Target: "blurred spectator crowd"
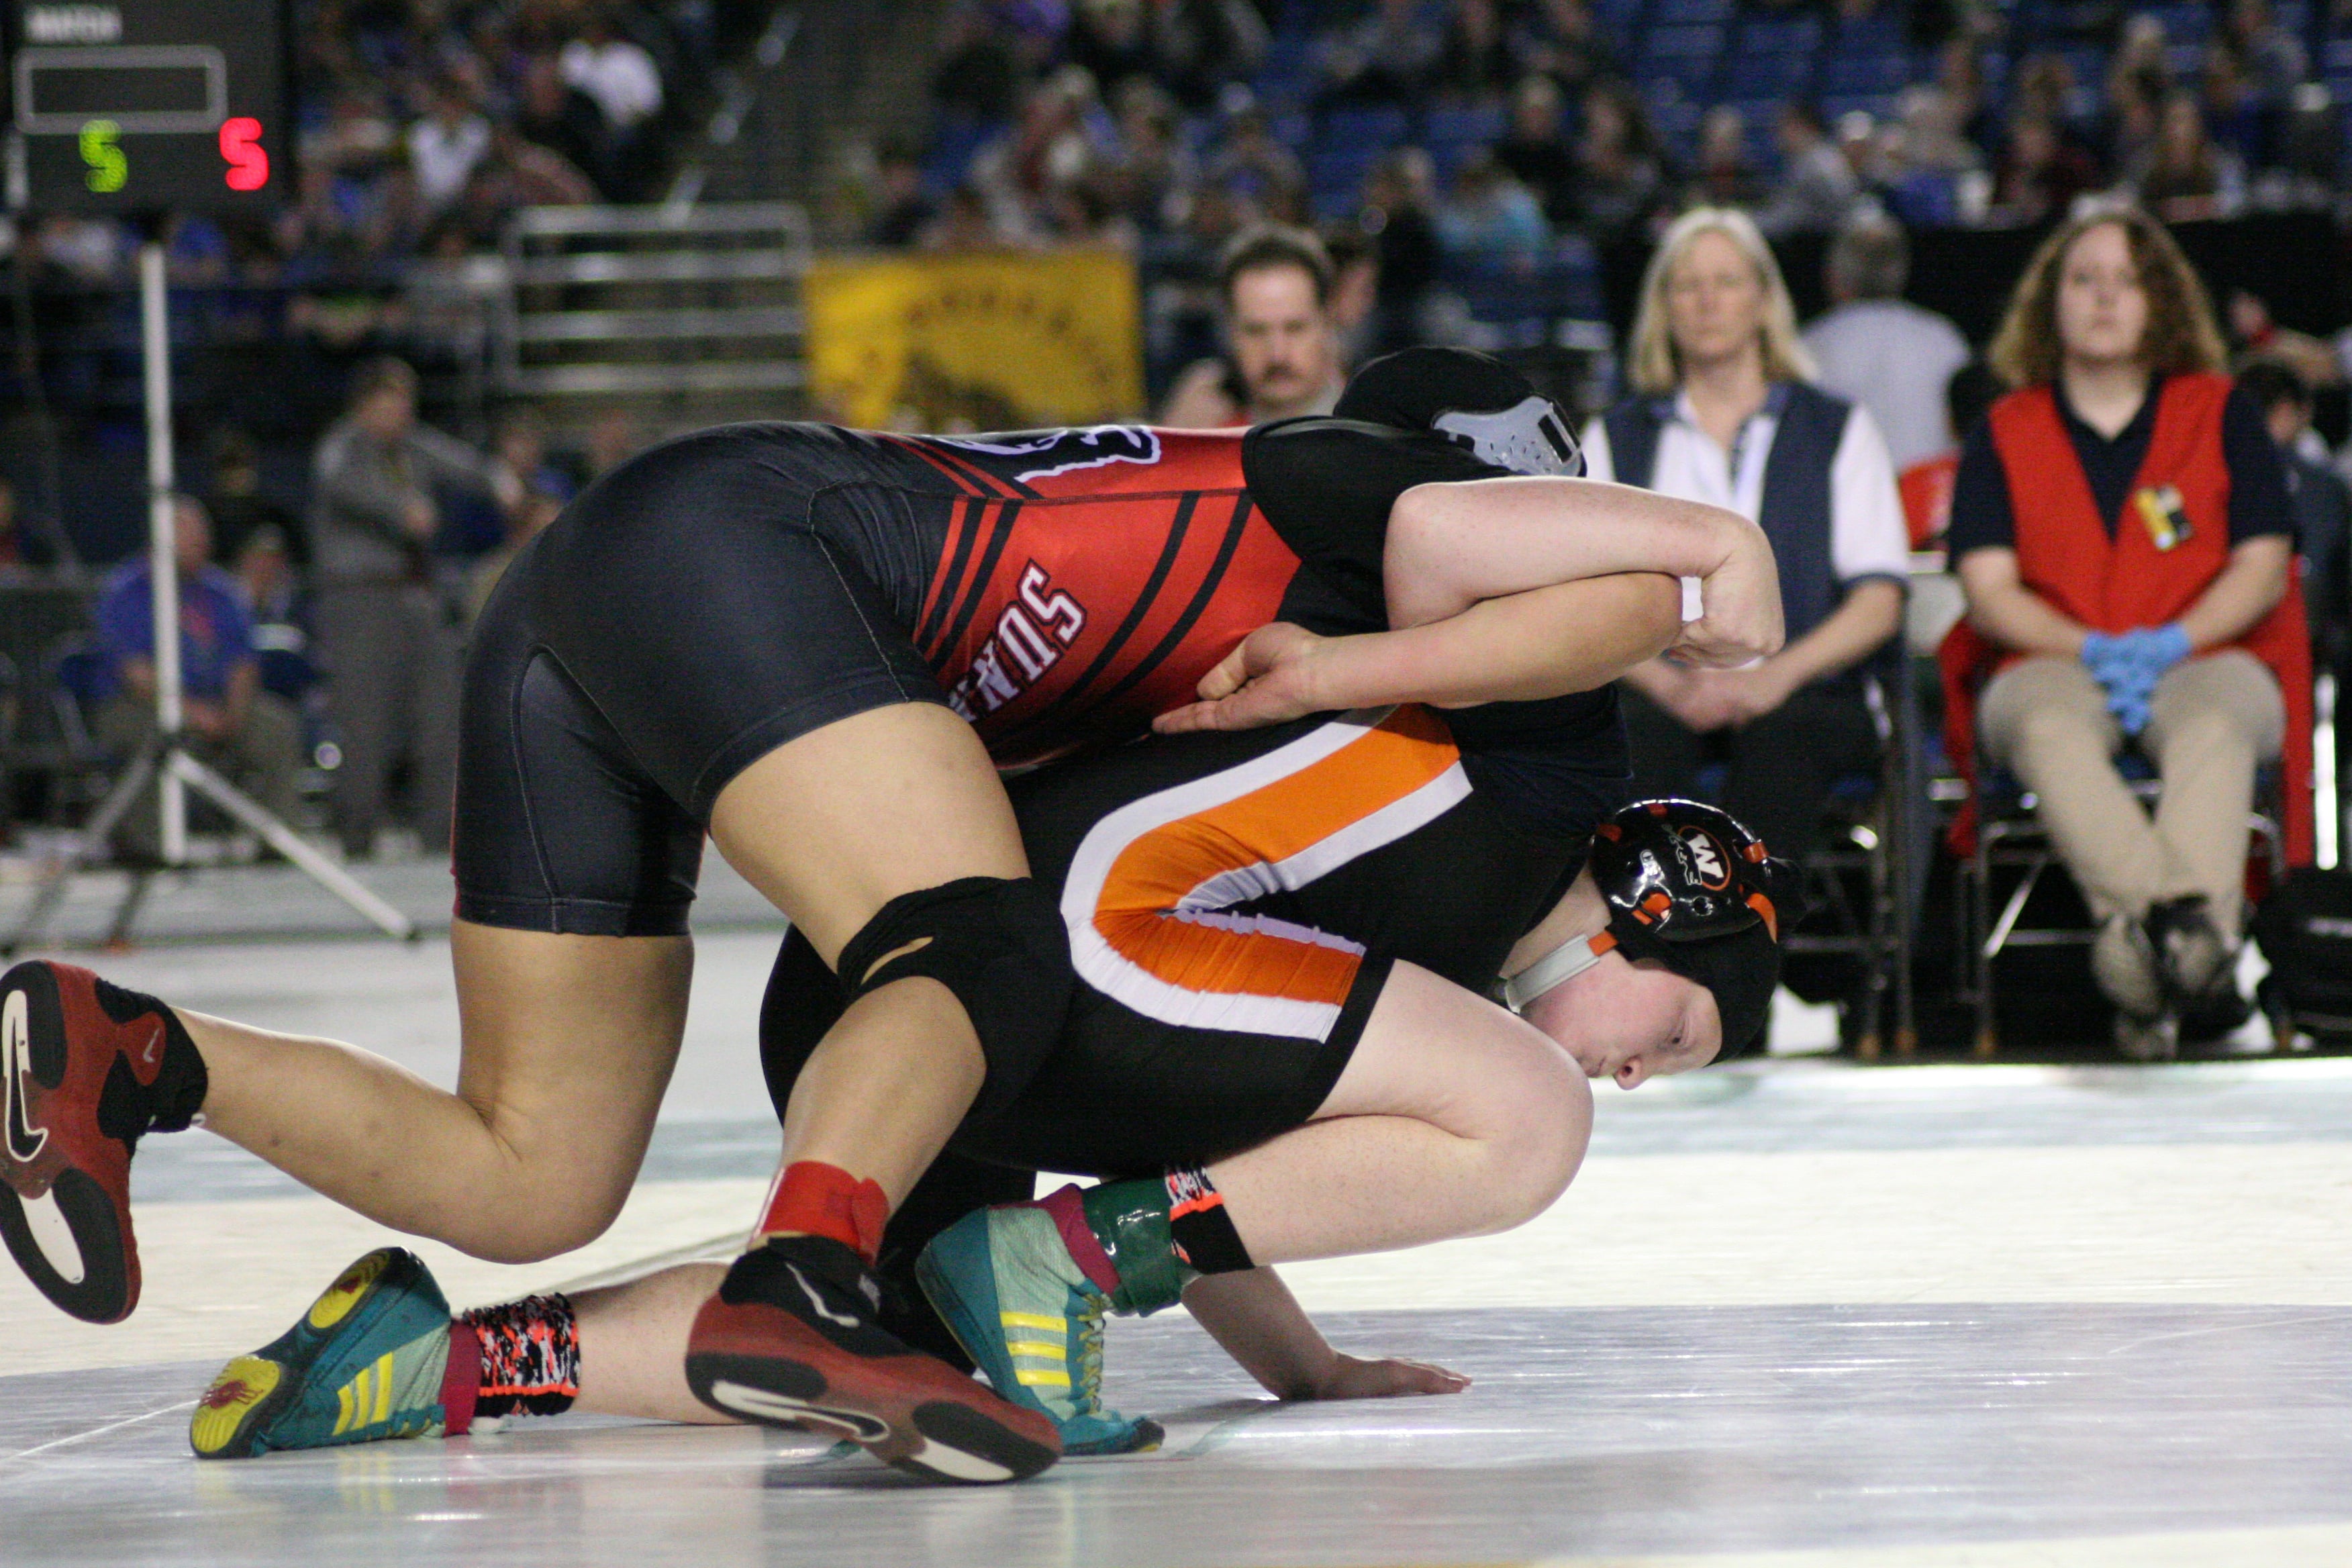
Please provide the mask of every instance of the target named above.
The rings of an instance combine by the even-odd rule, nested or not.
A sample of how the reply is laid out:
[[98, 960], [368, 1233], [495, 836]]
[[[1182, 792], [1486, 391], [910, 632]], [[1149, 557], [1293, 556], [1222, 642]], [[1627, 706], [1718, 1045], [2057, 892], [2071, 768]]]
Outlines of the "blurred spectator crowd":
[[[1596, 247], [1653, 242], [1677, 213], [1697, 204], [1747, 208], [1769, 237], [1832, 233], [1862, 206], [1913, 226], [2043, 224], [2091, 192], [2130, 195], [2167, 221], [2342, 204], [2343, 99], [2352, 87], [2352, 9], [2318, 0], [2178, 0], [2137, 10], [2118, 0], [961, 0], [941, 48], [929, 136], [882, 150], [864, 219], [870, 243], [946, 248], [1087, 241], [1129, 247], [1152, 289], [1157, 378], [1199, 352], [1202, 299], [1227, 238], [1259, 221], [1316, 226], [1343, 278], [1359, 250], [1378, 262], [1373, 337], [1474, 341], [1445, 312], [1483, 319], [1481, 286], [1572, 294]], [[1576, 314], [1592, 300], [1560, 298], [1552, 315]]]
[[[723, 0], [297, 0], [299, 189], [273, 221], [239, 223], [200, 217], [179, 220], [170, 240], [175, 279], [186, 283], [248, 283], [314, 288], [383, 282], [410, 258], [461, 255], [494, 242], [506, 215], [523, 205], [643, 200], [657, 194], [667, 132], [710, 69], [723, 21]], [[121, 223], [54, 216], [26, 238], [40, 270], [53, 279], [108, 284], [126, 274], [134, 238]]]

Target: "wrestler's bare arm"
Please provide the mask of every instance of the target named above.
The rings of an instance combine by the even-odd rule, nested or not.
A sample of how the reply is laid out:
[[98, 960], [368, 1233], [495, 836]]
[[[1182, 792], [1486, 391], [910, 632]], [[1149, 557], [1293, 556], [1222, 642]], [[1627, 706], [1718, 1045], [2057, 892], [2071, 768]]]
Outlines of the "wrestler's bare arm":
[[1408, 700], [1454, 708], [1491, 701], [1539, 700], [1604, 686], [1629, 668], [1674, 645], [1682, 631], [1680, 586], [1673, 578], [1651, 573], [1630, 573], [1544, 587], [1481, 601], [1444, 620], [1386, 633], [1325, 640], [1319, 673], [1328, 711]]
[[1469, 1386], [1469, 1378], [1433, 1365], [1404, 1360], [1364, 1360], [1334, 1351], [1272, 1268], [1200, 1277], [1185, 1289], [1183, 1304], [1203, 1329], [1269, 1392], [1285, 1400], [1340, 1399], [1457, 1393]]
[[1160, 717], [1154, 727], [1163, 732], [1255, 727], [1313, 713], [1413, 700], [1454, 708], [1494, 700], [1535, 700], [1598, 688], [1672, 646], [1682, 633], [1680, 587], [1671, 576], [1630, 573], [1559, 584], [1483, 601], [1443, 621], [1378, 634], [1323, 638], [1295, 626], [1278, 622], [1255, 632], [1200, 682], [1200, 701]]
[[1622, 485], [1548, 477], [1517, 477], [1417, 486], [1399, 497], [1391, 510], [1384, 549], [1384, 588], [1391, 626], [1404, 628], [1444, 620], [1486, 600], [1573, 581], [1629, 572], [1651, 572], [1701, 580], [1703, 615], [1685, 628], [1675, 652], [1688, 663], [1729, 667], [1776, 652], [1783, 637], [1777, 571], [1769, 542], [1756, 524], [1728, 510]]

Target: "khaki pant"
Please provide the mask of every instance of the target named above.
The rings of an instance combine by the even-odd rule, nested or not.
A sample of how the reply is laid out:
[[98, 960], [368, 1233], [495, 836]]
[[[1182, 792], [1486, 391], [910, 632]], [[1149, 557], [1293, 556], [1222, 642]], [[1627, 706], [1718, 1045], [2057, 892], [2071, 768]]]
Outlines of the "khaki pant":
[[2119, 911], [2138, 918], [2156, 901], [2201, 892], [2220, 930], [2234, 938], [2241, 921], [2249, 818], [2257, 763], [2278, 755], [2285, 720], [2281, 692], [2269, 669], [2247, 653], [2234, 649], [2183, 662], [2166, 674], [2155, 690], [2150, 723], [2137, 742], [2159, 773], [2164, 787], [2153, 821], [2112, 764], [2126, 738], [2105, 705], [2105, 691], [2079, 661], [2045, 657], [2024, 660], [1996, 677], [1983, 690], [1977, 717], [1979, 743], [1987, 759], [2007, 766], [2039, 797], [2039, 817], [2099, 921]]
[[[300, 761], [300, 719], [294, 707], [271, 693], [256, 691], [237, 730], [216, 739], [185, 731], [183, 739], [190, 753], [229, 778], [267, 811], [291, 825], [299, 805], [297, 782]], [[97, 728], [100, 740], [110, 752], [126, 758], [144, 745], [156, 731], [152, 706], [119, 695], [101, 709]], [[157, 787], [152, 779], [116, 827], [116, 843], [123, 850], [143, 860], [161, 858], [161, 833]]]

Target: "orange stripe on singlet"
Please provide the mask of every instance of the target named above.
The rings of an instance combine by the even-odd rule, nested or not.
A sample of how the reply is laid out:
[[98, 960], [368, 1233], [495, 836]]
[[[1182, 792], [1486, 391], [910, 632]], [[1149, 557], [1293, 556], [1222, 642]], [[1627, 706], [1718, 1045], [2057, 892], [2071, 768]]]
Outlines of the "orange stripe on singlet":
[[1283, 921], [1224, 912], [1256, 897], [1303, 885], [1424, 825], [1468, 794], [1457, 752], [1443, 722], [1421, 708], [1405, 706], [1371, 723], [1371, 714], [1337, 721], [1271, 753], [1122, 809], [1098, 825], [1075, 861], [1064, 900], [1082, 976], [1137, 1011], [1172, 1022], [1273, 1033], [1327, 1035], [1360, 970], [1363, 949], [1345, 939]]

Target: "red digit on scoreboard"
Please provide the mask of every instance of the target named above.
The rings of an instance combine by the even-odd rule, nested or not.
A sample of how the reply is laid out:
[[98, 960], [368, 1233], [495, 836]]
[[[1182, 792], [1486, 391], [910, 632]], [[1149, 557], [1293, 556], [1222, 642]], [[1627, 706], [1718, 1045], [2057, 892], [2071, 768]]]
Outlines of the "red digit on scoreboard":
[[269, 179], [269, 162], [266, 150], [258, 143], [263, 129], [257, 118], [236, 117], [226, 120], [218, 130], [218, 148], [229, 166], [223, 175], [228, 188], [241, 192], [260, 190]]

